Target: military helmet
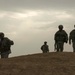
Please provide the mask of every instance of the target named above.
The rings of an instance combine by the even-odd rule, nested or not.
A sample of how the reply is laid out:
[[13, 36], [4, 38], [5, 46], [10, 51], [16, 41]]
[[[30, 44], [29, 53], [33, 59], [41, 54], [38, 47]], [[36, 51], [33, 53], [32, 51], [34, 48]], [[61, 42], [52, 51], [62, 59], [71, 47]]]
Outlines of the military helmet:
[[63, 25], [59, 25], [58, 27], [59, 29], [63, 29]]
[[43, 42], [46, 43], [47, 43], [47, 41]]
[[4, 33], [2, 32], [0, 32], [0, 36], [3, 37], [4, 37]]

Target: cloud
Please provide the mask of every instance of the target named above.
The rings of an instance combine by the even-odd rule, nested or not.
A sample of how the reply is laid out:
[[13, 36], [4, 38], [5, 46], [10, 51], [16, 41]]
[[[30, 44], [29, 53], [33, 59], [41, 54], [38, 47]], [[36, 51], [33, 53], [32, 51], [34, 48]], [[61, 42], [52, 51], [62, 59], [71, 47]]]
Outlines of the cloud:
[[22, 8], [24, 10], [28, 9], [31, 10], [29, 9], [34, 10], [35, 8], [35, 10], [39, 9], [37, 10], [41, 10], [48, 9], [46, 10], [51, 9], [56, 9], [57, 10], [58, 9], [63, 10], [61, 9], [65, 10], [64, 9], [66, 10], [71, 9], [75, 9], [75, 3], [74, 5], [75, 1], [75, 0], [0, 0], [0, 10], [9, 11], [22, 11]]
[[[27, 53], [40, 52], [39, 50], [41, 43], [42, 45], [44, 41], [47, 40], [49, 43], [51, 50], [53, 50], [54, 39], [52, 38], [54, 38], [54, 34], [58, 29], [58, 25], [60, 24], [64, 25], [64, 29], [69, 33], [73, 28], [72, 24], [73, 26], [75, 23], [75, 3], [74, 5], [75, 1], [73, 0], [0, 0], [0, 31], [3, 31], [7, 37], [8, 37], [14, 40], [15, 44], [14, 48], [13, 49], [14, 51], [13, 52], [17, 54], [18, 50], [17, 52], [18, 49], [22, 54], [27, 52]], [[30, 50], [32, 51], [29, 51]]]
[[[67, 12], [68, 11], [62, 11], [58, 10], [60, 11], [56, 10], [58, 11], [54, 10], [48, 10], [50, 11], [46, 10], [48, 11], [44, 10], [34, 10], [36, 11], [32, 10], [34, 11], [30, 10], [31, 11], [27, 10], [26, 11], [20, 12], [3, 12], [3, 15], [1, 18], [0, 23], [2, 24], [1, 27], [3, 28], [4, 27], [3, 31], [4, 29], [5, 32], [9, 31], [8, 32], [10, 31], [14, 32], [12, 31], [19, 33], [21, 31], [22, 32], [32, 29], [40, 29], [44, 30], [45, 29], [49, 29], [51, 27], [55, 27], [60, 24], [64, 24], [68, 22], [69, 21], [73, 22], [74, 18], [75, 15]], [[2, 13], [0, 14], [1, 16], [2, 14]]]
[[11, 14], [13, 15], [10, 15], [10, 18], [17, 19], [22, 19], [35, 16], [37, 15], [37, 12], [35, 11], [28, 11], [24, 12], [16, 12]]

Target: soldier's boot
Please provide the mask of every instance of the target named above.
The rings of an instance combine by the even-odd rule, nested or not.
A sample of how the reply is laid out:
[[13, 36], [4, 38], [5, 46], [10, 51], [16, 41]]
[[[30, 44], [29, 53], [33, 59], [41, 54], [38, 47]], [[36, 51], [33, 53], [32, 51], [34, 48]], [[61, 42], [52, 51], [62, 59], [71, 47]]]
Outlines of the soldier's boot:
[[75, 49], [72, 51], [75, 52]]
[[63, 52], [63, 49], [61, 49], [60, 52]]
[[58, 48], [56, 52], [59, 52], [59, 50]]

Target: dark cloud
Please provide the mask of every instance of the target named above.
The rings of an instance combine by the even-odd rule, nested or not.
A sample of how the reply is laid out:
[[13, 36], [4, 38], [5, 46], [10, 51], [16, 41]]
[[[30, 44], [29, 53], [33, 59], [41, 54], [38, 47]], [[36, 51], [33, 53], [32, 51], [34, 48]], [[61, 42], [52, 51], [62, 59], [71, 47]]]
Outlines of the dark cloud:
[[24, 9], [26, 10], [27, 9], [42, 9], [40, 10], [45, 9], [62, 9], [60, 10], [65, 9], [74, 9], [75, 7], [75, 0], [0, 0], [0, 8], [1, 10], [14, 11], [12, 10], [17, 11]]

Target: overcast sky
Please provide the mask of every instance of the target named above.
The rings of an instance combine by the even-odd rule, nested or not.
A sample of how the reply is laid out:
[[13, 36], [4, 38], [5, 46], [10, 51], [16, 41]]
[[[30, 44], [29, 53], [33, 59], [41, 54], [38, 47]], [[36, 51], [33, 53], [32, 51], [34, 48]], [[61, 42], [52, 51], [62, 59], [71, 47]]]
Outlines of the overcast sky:
[[[5, 33], [5, 36], [10, 38], [10, 39], [14, 41], [14, 46], [12, 46], [12, 54], [9, 56], [15, 56], [31, 54], [38, 53], [42, 53], [42, 50], [41, 52], [40, 48], [44, 41], [47, 41], [49, 46], [50, 52], [54, 51], [54, 35], [55, 33], [58, 29], [58, 25], [62, 24], [64, 27], [64, 28], [69, 35], [69, 32], [73, 29], [74, 29], [73, 25], [75, 24], [75, 0], [0, 0], [0, 31]], [[64, 51], [71, 51], [72, 53], [72, 47], [68, 44], [64, 44], [66, 45]]]

